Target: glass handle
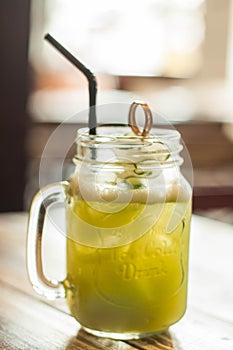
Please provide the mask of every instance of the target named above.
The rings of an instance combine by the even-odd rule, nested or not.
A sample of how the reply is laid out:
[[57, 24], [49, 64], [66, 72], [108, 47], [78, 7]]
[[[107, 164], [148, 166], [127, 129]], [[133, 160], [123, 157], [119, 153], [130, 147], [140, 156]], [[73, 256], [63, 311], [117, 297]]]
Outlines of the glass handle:
[[65, 296], [65, 289], [62, 281], [55, 280], [47, 278], [44, 273], [42, 259], [42, 244], [43, 230], [46, 214], [49, 207], [57, 203], [64, 203], [66, 196], [66, 187], [68, 186], [68, 182], [59, 182], [47, 186], [41, 189], [35, 196], [32, 202], [29, 217], [27, 239], [27, 263], [28, 275], [33, 287], [37, 293], [44, 296], [49, 299], [64, 298]]

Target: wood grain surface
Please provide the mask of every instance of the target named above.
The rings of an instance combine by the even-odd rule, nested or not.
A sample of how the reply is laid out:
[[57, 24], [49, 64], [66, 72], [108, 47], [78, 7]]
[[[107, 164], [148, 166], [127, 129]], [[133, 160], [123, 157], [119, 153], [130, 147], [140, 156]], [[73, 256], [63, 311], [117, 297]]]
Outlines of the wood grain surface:
[[[27, 277], [25, 257], [27, 214], [0, 214], [0, 221], [0, 349], [66, 349], [71, 350], [78, 349], [82, 350], [97, 349], [128, 350], [132, 349], [151, 350], [226, 350], [233, 350], [233, 257], [232, 253], [233, 243], [233, 230], [232, 226], [215, 221], [195, 216], [192, 221], [192, 227], [190, 259], [189, 297], [188, 310], [182, 320], [161, 334], [146, 339], [126, 341], [115, 341], [108, 339], [95, 337], [85, 332], [69, 313], [68, 309], [64, 300], [50, 302], [38, 296], [31, 287]], [[65, 261], [58, 261], [56, 266], [61, 266]]]

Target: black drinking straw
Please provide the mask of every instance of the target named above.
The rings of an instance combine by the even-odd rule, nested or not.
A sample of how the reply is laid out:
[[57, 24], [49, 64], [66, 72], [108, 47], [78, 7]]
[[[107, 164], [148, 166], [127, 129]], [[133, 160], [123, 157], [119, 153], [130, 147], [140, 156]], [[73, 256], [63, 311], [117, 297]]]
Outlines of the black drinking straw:
[[95, 75], [87, 68], [75, 57], [68, 51], [58, 42], [49, 34], [46, 34], [44, 38], [48, 41], [61, 53], [76, 67], [84, 74], [88, 81], [89, 87], [89, 118], [88, 123], [89, 129], [89, 133], [93, 135], [96, 135], [96, 101], [97, 87], [97, 83]]

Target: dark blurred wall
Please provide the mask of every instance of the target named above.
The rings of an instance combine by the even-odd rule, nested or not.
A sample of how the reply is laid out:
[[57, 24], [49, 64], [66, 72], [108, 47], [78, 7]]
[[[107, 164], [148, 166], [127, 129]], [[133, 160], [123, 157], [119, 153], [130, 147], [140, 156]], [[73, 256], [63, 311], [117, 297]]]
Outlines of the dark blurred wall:
[[0, 182], [1, 190], [0, 211], [15, 211], [23, 209], [23, 196], [25, 184], [26, 151], [25, 142], [28, 122], [26, 114], [26, 104], [28, 87], [27, 80], [27, 75], [28, 67], [27, 60], [29, 29], [30, 0], [0, 0], [0, 78], [0, 162], [1, 166], [0, 171]]

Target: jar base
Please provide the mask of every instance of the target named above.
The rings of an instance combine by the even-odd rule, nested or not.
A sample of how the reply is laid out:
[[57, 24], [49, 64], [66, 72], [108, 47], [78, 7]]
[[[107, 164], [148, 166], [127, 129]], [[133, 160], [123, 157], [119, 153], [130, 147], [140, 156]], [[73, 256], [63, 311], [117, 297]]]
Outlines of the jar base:
[[128, 340], [146, 338], [152, 336], [161, 334], [165, 329], [160, 330], [158, 331], [152, 332], [136, 333], [138, 332], [128, 333], [123, 333], [111, 332], [107, 332], [90, 329], [86, 327], [82, 327], [86, 332], [98, 337], [102, 337], [111, 339], [116, 340]]

